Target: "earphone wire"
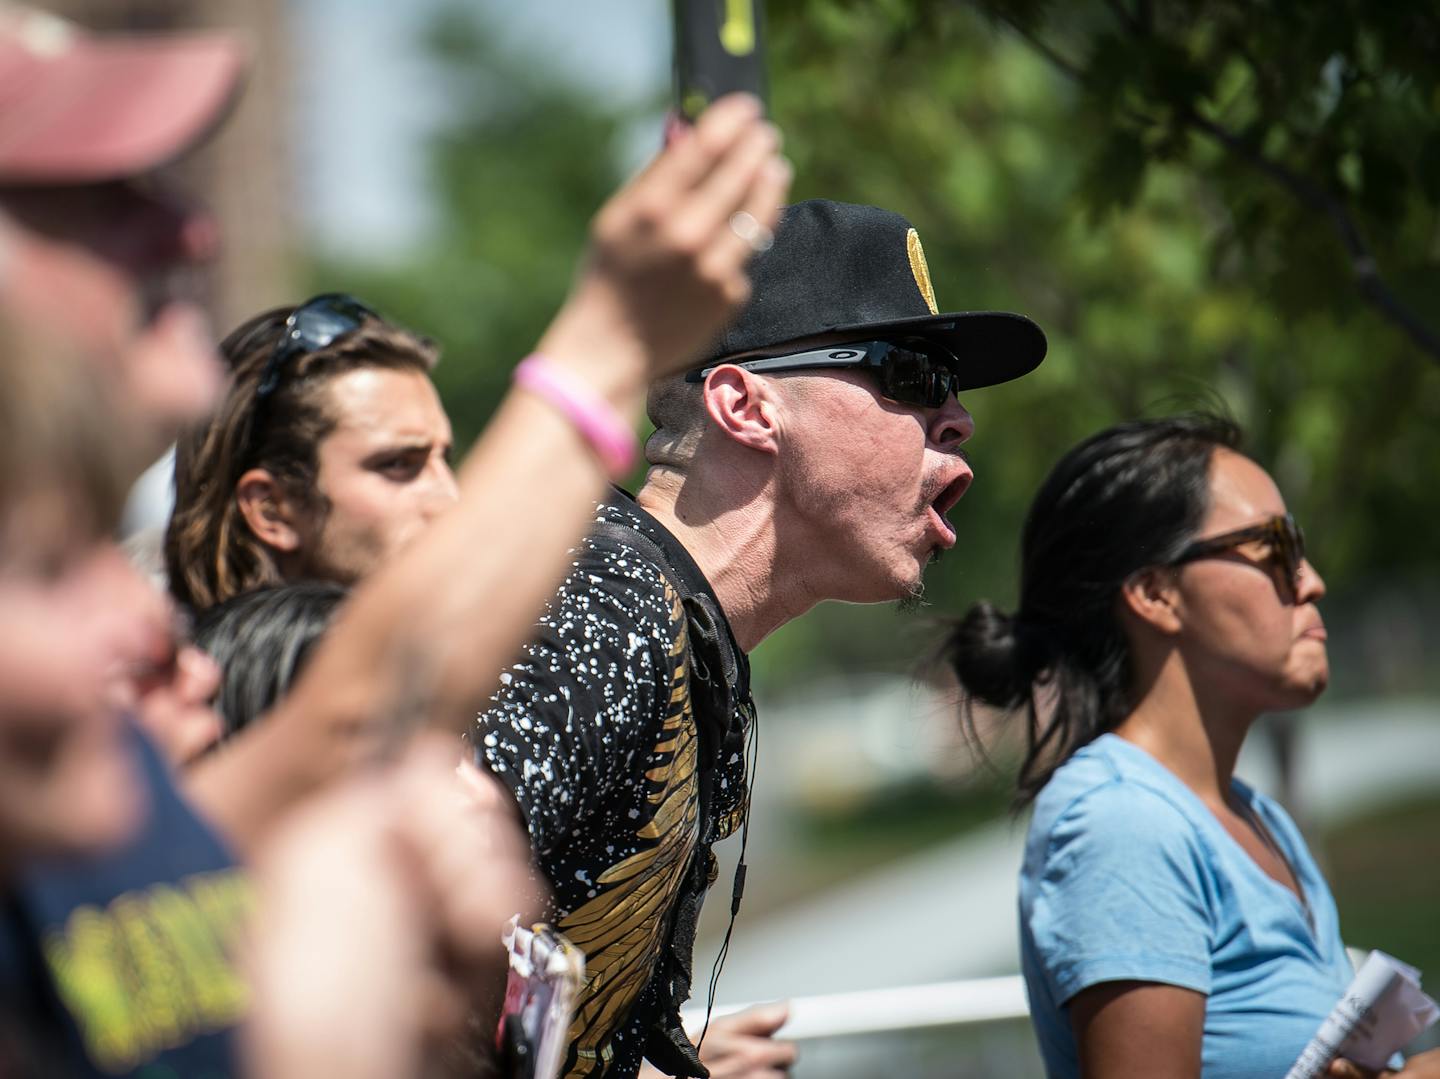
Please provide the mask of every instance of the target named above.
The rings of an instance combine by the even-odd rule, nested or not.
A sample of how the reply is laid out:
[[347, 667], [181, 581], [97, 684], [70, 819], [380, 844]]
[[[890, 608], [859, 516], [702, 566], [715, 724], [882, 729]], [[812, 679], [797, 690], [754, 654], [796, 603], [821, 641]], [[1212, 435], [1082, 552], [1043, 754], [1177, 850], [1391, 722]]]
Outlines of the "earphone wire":
[[729, 951], [733, 931], [743, 895], [747, 870], [745, 857], [748, 841], [754, 786], [758, 765], [758, 714], [752, 704], [749, 708], [749, 725], [747, 753], [748, 762], [745, 800], [741, 824], [741, 839], [739, 855], [733, 881], [729, 921], [713, 967], [707, 991], [707, 1005], [704, 1025], [696, 1045], [697, 1053], [703, 1044], [712, 1018], [719, 978]]

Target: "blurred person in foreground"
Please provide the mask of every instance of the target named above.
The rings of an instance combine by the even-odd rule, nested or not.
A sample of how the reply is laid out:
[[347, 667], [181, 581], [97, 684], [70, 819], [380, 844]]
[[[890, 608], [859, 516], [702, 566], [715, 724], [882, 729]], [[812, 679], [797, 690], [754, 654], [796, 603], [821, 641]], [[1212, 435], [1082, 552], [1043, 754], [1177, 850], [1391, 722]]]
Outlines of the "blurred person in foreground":
[[[758, 248], [752, 299], [686, 371], [652, 385], [646, 407], [657, 429], [645, 447], [651, 470], [635, 499], [617, 490], [601, 506], [560, 590], [471, 735], [476, 760], [508, 785], [526, 821], [534, 849], [552, 888], [557, 926], [587, 954], [590, 973], [580, 999], [566, 1070], [570, 1076], [635, 1076], [644, 1056], [664, 1074], [689, 1077], [730, 1069], [710, 1053], [697, 1057], [677, 1011], [690, 994], [695, 923], [715, 871], [711, 845], [740, 828], [747, 816], [754, 713], [746, 654], [776, 629], [824, 599], [878, 603], [918, 595], [925, 566], [957, 538], [946, 516], [972, 480], [961, 449], [974, 427], [956, 392], [1002, 382], [1030, 371], [1044, 358], [1045, 337], [1029, 319], [1005, 313], [939, 313], [917, 233], [902, 216], [881, 209], [816, 200], [787, 208], [774, 235], [751, 219], [731, 223]], [[743, 1069], [767, 1075], [790, 1066], [795, 1047], [766, 1040], [784, 1018], [783, 1011], [751, 1014], [737, 1044]]]
[[[96, 37], [54, 15], [12, 4], [0, 11], [0, 308], [19, 331], [43, 334], [54, 346], [85, 356], [109, 390], [110, 425], [127, 429], [124, 467], [136, 474], [181, 428], [210, 409], [222, 374], [200, 301], [200, 269], [217, 251], [215, 221], [165, 180], [162, 167], [192, 150], [221, 123], [238, 94], [247, 54], [238, 38], [222, 33]], [[167, 644], [118, 687], [170, 760], [187, 761], [216, 736], [216, 726], [206, 704], [217, 677], [212, 663], [184, 642]], [[172, 616], [150, 603], [163, 622]]]
[[[1325, 628], [1317, 607], [1326, 590], [1281, 495], [1265, 469], [1236, 450], [1241, 432], [1229, 421], [1200, 414], [1122, 424], [1091, 437], [1061, 458], [1034, 498], [1022, 536], [1019, 607], [1013, 614], [980, 602], [954, 627], [946, 649], [968, 698], [963, 713], [974, 736], [973, 702], [1022, 714], [1026, 735], [1018, 804], [1034, 806], [1020, 883], [1022, 962], [1035, 1028], [1049, 1076], [1270, 1079], [1286, 1074], [1353, 977], [1331, 894], [1299, 832], [1282, 807], [1233, 776], [1242, 743], [1261, 713], [1305, 708], [1325, 689], [1329, 677]], [[1399, 1075], [1440, 1075], [1440, 1052], [1413, 1057]], [[1339, 1060], [1331, 1075], [1359, 1074], [1352, 1064]]]
[[[15, 380], [58, 373], [94, 394], [83, 415], [57, 393], [16, 392], [5, 433], [39, 430], [5, 458], [8, 472], [35, 484], [29, 497], [3, 496], [7, 530], [30, 538], [2, 554], [10, 586], [0, 602], [0, 627], [27, 643], [2, 650], [17, 669], [4, 682], [7, 696], [25, 694], [17, 712], [67, 718], [49, 740], [31, 736], [0, 751], [8, 777], [18, 765], [67, 781], [65, 798], [25, 800], [55, 828], [88, 809], [102, 829], [94, 842], [27, 850], [10, 865], [0, 926], [0, 975], [7, 1010], [42, 1048], [41, 1074], [127, 1074], [152, 1062], [192, 1073], [229, 1060], [222, 1033], [243, 1007], [244, 993], [227, 955], [245, 908], [245, 887], [223, 842], [180, 798], [154, 746], [126, 716], [131, 708], [166, 707], [165, 694], [205, 692], [195, 679], [177, 685], [171, 617], [165, 603], [103, 538], [117, 524], [118, 495], [176, 428], [208, 409], [220, 372], [196, 305], [178, 294], [180, 274], [213, 250], [213, 225], [155, 178], [152, 171], [197, 144], [221, 118], [237, 90], [245, 51], [227, 34], [98, 39], [50, 15], [8, 6], [0, 16], [0, 301], [8, 325], [3, 358]], [[63, 466], [89, 460], [80, 475], [112, 475], [104, 485], [67, 479]], [[28, 788], [7, 778], [5, 792], [20, 797]], [[61, 737], [65, 729], [91, 733], [82, 738]]]
[[48, 991], [41, 957], [21, 926], [24, 877], [38, 860], [92, 858], [128, 840], [150, 809], [140, 765], [112, 696], [117, 671], [142, 660], [158, 629], [153, 598], [102, 538], [117, 522], [131, 475], [114, 443], [106, 399], [83, 360], [58, 342], [7, 321], [0, 350], [0, 458], [7, 462], [0, 486], [0, 829], [0, 1075], [67, 1074], [73, 1066], [73, 1033]]
[[[7, 330], [0, 356], [0, 438], [7, 467], [0, 489], [0, 629], [6, 673], [0, 684], [0, 1072], [9, 1075], [125, 1074], [160, 1066], [186, 1074], [232, 1074], [226, 1030], [246, 1008], [247, 990], [231, 959], [237, 929], [249, 911], [248, 886], [221, 843], [178, 797], [154, 748], [124, 717], [130, 707], [170, 730], [157, 711], [179, 706], [193, 718], [210, 689], [174, 639], [168, 608], [103, 537], [115, 528], [125, 488], [155, 448], [207, 407], [218, 382], [214, 352], [192, 303], [171, 296], [172, 272], [210, 251], [209, 221], [142, 174], [186, 149], [217, 121], [236, 86], [243, 51], [225, 35], [96, 39], [46, 14], [9, 9], [0, 14], [0, 295]], [[488, 922], [488, 939], [513, 904], [518, 882], [497, 848], [472, 888], [471, 912], [509, 891]], [[350, 880], [371, 889], [385, 882], [351, 873]]]
[[219, 237], [212, 218], [174, 189], [156, 170], [197, 146], [223, 120], [239, 92], [247, 51], [236, 36], [224, 33], [96, 37], [54, 15], [17, 5], [0, 8], [0, 304], [17, 325], [35, 327], [92, 358], [98, 370], [121, 387], [115, 406], [136, 412], [144, 438], [137, 448], [146, 461], [170, 441], [178, 427], [208, 412], [223, 377], [200, 301], [198, 268], [214, 255]]
[[[223, 735], [223, 725], [211, 702], [221, 684], [222, 671], [216, 662], [189, 639], [189, 622], [157, 588], [153, 579], [136, 568], [136, 573], [157, 594], [151, 605], [160, 605], [165, 621], [164, 647], [144, 662], [133, 667], [117, 690], [117, 702], [126, 709], [171, 766], [180, 767], [194, 762]], [[135, 569], [128, 549], [120, 548]]]
[[[245, 1017], [249, 1075], [300, 1077], [339, 1070], [350, 1076], [418, 1075], [425, 1046], [459, 1024], [465, 1001], [503, 975], [494, 943], [503, 920], [526, 903], [525, 848], [519, 832], [456, 790], [453, 739], [434, 735], [397, 765], [317, 801], [281, 827], [250, 878], [217, 859], [215, 845], [173, 792], [157, 754], [129, 728], [115, 695], [117, 674], [147, 664], [169, 645], [163, 603], [102, 534], [116, 523], [130, 473], [114, 467], [113, 419], [81, 365], [68, 367], [49, 353], [20, 368], [0, 359], [0, 445], [27, 478], [0, 487], [0, 851], [0, 1074], [10, 1077], [171, 1073], [218, 1076], [242, 1074], [225, 1028]], [[364, 971], [345, 960], [358, 938], [366, 941]], [[58, 902], [73, 911], [62, 924], [52, 916]]]
[[132, 474], [115, 433], [107, 397], [86, 366], [88, 359], [12, 323], [0, 323], [0, 457], [7, 465], [0, 477], [0, 736], [0, 887], [8, 895], [22, 869], [39, 856], [89, 854], [110, 848], [133, 833], [147, 806], [114, 701], [116, 674], [144, 662], [148, 653], [164, 647], [163, 605], [127, 570], [123, 558], [104, 539], [117, 524]]
[[429, 374], [439, 355], [433, 343], [389, 322], [351, 296], [328, 294], [255, 316], [229, 334], [220, 347], [230, 376], [215, 414], [182, 436], [175, 453], [175, 506], [166, 530], [165, 555], [172, 592], [181, 603], [198, 611], [254, 589], [297, 580], [327, 580], [349, 586], [391, 560], [459, 496], [450, 463], [452, 430]]
[[456, 789], [453, 736], [426, 734], [417, 738], [402, 764], [337, 784], [288, 813], [257, 853], [252, 869], [257, 899], [255, 926], [243, 953], [252, 1002], [241, 1037], [246, 1074], [265, 1079], [310, 1079], [327, 1074], [357, 1079], [391, 1079], [449, 1074], [435, 1069], [476, 999], [492, 996], [506, 975], [498, 939], [504, 919], [531, 906], [523, 876], [527, 850], [518, 829], [495, 827], [495, 819]]

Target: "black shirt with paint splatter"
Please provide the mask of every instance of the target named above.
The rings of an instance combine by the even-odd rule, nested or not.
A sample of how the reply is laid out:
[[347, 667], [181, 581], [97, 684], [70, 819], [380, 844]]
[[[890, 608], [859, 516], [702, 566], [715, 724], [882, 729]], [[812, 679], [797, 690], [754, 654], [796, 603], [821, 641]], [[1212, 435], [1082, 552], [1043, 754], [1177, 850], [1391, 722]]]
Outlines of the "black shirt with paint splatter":
[[[572, 569], [549, 605], [519, 663], [502, 675], [502, 685], [471, 734], [478, 760], [510, 788], [525, 818], [534, 850], [553, 891], [552, 921], [586, 955], [587, 973], [571, 1034], [566, 1076], [633, 1076], [640, 1066], [647, 1033], [667, 998], [656, 972], [671, 919], [683, 896], [699, 833], [699, 735], [691, 702], [687, 623], [680, 597], [652, 558], [621, 538], [604, 533], [589, 535], [573, 553]], [[641, 531], [663, 550], [674, 574], [684, 574], [689, 590], [714, 593], [680, 542], [628, 497], [618, 493], [597, 509], [597, 517]], [[727, 748], [715, 765], [711, 812], [716, 839], [731, 834], [743, 814], [746, 786], [744, 754]], [[747, 663], [736, 647], [739, 669], [730, 690], [750, 710]]]

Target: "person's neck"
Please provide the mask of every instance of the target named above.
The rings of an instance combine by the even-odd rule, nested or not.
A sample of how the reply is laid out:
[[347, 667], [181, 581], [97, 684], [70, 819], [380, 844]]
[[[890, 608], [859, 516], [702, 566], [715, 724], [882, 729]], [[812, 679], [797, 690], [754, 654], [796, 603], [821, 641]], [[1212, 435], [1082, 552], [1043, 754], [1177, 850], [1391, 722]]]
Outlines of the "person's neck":
[[1167, 653], [1154, 675], [1141, 683], [1136, 706], [1114, 733], [1145, 750], [1213, 808], [1219, 809], [1231, 806], [1231, 785], [1237, 760], [1244, 737], [1258, 715], [1236, 708], [1231, 704], [1210, 698], [1190, 675], [1176, 650]]
[[670, 468], [654, 467], [636, 497], [638, 503], [676, 537], [695, 561], [714, 590], [741, 650], [748, 653], [773, 631], [813, 607], [819, 599], [810, 597], [803, 586], [807, 575], [798, 567], [787, 566], [777, 541], [773, 497], [768, 485], [750, 489], [742, 495]]

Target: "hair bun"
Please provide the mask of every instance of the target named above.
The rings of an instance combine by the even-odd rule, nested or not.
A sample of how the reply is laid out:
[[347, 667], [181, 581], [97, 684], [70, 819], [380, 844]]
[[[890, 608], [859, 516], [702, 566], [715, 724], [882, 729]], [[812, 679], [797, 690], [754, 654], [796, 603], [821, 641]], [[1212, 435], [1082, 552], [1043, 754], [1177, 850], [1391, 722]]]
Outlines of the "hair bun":
[[984, 703], [1000, 709], [1012, 709], [1028, 698], [1036, 672], [1035, 651], [1020, 617], [1000, 610], [987, 600], [973, 605], [952, 628], [943, 645], [942, 654], [952, 667], [966, 692]]

